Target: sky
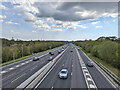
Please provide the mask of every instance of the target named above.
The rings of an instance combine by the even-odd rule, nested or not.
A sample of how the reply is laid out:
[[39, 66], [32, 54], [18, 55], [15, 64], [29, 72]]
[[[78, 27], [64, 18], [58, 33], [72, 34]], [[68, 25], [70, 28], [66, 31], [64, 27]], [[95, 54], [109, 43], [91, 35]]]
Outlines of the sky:
[[2, 12], [0, 12], [0, 23], [1, 23], [0, 27], [2, 30], [2, 34], [1, 38], [5, 38], [10, 39], [13, 37], [15, 38], [13, 39], [28, 40], [75, 40], [73, 41], [78, 40], [92, 39], [94, 40], [102, 36], [114, 36], [118, 37], [118, 3], [116, 2], [39, 2], [35, 2], [32, 0], [27, 0], [27, 2], [16, 2], [15, 0], [11, 2], [0, 2], [0, 8]]

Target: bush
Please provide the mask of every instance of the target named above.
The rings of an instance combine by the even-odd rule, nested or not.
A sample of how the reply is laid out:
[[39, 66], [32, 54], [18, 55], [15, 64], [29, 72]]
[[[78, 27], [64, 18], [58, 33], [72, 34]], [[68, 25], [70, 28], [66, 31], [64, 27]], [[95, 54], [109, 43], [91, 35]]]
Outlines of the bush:
[[[77, 44], [75, 43], [77, 45], [82, 47], [86, 52], [90, 53], [94, 56], [97, 57], [111, 65], [120, 69], [120, 57], [119, 52], [120, 54], [120, 48], [119, 49], [118, 47], [118, 43], [114, 41], [106, 40], [101, 42], [97, 41], [89, 41], [81, 42], [77, 42]], [[119, 43], [119, 48], [120, 46], [120, 45]]]
[[23, 56], [31, 55], [32, 53], [36, 53], [44, 51], [49, 49], [49, 45], [50, 46], [53, 48], [60, 46], [64, 44], [65, 43], [61, 41], [57, 42], [59, 41], [14, 41], [14, 45], [10, 45], [10, 41], [5, 39], [5, 41], [3, 38], [3, 40], [4, 44], [3, 42], [2, 53], [2, 62], [6, 62], [12, 60], [13, 60], [13, 51], [15, 54], [15, 59], [17, 59], [21, 57], [22, 57], [22, 47], [23, 49]]

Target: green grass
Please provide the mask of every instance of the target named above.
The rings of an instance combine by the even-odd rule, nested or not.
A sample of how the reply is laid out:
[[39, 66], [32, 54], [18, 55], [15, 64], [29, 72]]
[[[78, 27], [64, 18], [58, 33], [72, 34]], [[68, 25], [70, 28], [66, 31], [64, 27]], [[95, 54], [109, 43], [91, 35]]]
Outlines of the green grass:
[[116, 75], [120, 78], [120, 70], [114, 67], [113, 67], [107, 63], [103, 61], [98, 58], [93, 56], [93, 55], [90, 54], [92, 53], [87, 53], [83, 48], [79, 47], [83, 52], [84, 50], [84, 54], [85, 52], [88, 56], [92, 58], [99, 63], [100, 63], [107, 68]]
[[[4, 66], [10, 64], [14, 63], [15, 62], [21, 61], [27, 58], [28, 58], [41, 54], [49, 51], [55, 49], [59, 47], [57, 47], [52, 49], [51, 49], [37, 53], [33, 55], [30, 55], [26, 56], [13, 60], [0, 64], [0, 65]], [[60, 45], [60, 47], [61, 47], [61, 46]], [[5, 64], [6, 65], [4, 65], [4, 64]]]

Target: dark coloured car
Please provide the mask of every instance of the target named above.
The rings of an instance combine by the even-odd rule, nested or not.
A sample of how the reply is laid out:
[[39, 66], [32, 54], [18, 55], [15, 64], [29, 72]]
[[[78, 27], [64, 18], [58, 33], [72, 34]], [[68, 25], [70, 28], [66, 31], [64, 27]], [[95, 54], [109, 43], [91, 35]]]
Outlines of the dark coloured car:
[[39, 58], [35, 56], [34, 58], [33, 56], [33, 61], [35, 61], [39, 60]]
[[93, 67], [93, 63], [90, 61], [88, 61], [87, 66], [89, 67]]
[[55, 55], [54, 54], [52, 51], [48, 53], [51, 55]]
[[61, 50], [58, 50], [58, 53], [61, 53]]

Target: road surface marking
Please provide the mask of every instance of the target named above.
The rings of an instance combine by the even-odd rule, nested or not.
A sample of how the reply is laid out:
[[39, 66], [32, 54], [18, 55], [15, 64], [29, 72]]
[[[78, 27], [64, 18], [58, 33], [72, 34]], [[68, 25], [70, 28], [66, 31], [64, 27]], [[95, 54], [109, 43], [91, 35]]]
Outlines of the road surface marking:
[[88, 85], [91, 87], [89, 88], [94, 88], [96, 87], [92, 84]]
[[91, 78], [87, 78], [88, 81], [92, 81], [92, 79]]
[[90, 76], [88, 75], [90, 74], [86, 73], [85, 72], [86, 76]]
[[53, 85], [51, 89], [52, 90], [53, 90]]
[[[84, 62], [83, 61], [82, 56], [81, 58], [80, 54], [77, 49], [76, 49], [79, 60], [80, 64], [81, 65], [83, 74], [88, 88], [94, 87], [93, 86], [89, 86], [92, 84], [88, 81], [91, 81], [93, 83], [95, 89], [97, 90], [97, 87], [95, 83], [92, 78], [92, 77], [89, 72]], [[89, 77], [87, 77], [86, 73], [89, 74]], [[83, 68], [84, 66], [84, 70]], [[86, 68], [85, 69], [85, 67], [86, 67]]]
[[1, 79], [3, 80], [15, 74], [15, 73], [12, 74], [4, 78]]
[[85, 70], [82, 71], [87, 72], [89, 71], [85, 69]]
[[71, 75], [72, 77], [72, 73], [71, 71]]
[[8, 72], [6, 71], [2, 71], [1, 74]]
[[20, 67], [20, 65], [15, 66], [18, 67]]
[[26, 63], [29, 63], [27, 60]]
[[25, 75], [25, 73], [23, 74], [17, 78], [10, 82], [12, 83], [17, 80], [21, 77]]
[[15, 69], [13, 68], [9, 68], [9, 70]]
[[20, 64], [22, 65], [26, 64], [24, 63]]
[[73, 68], [73, 65], [72, 66]]
[[35, 69], [37, 66], [33, 67], [31, 70], [30, 68], [31, 71]]

